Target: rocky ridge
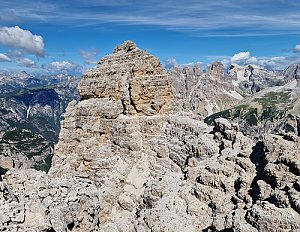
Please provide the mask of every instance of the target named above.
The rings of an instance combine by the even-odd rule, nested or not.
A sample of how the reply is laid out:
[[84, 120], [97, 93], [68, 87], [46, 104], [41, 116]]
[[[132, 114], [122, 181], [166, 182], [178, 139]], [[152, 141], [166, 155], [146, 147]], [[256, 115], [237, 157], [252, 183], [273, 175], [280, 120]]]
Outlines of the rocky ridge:
[[238, 87], [246, 94], [254, 94], [260, 91], [269, 87], [277, 86], [281, 86], [286, 84], [287, 78], [282, 75], [278, 74], [277, 72], [268, 70], [258, 66], [252, 64], [244, 66], [241, 66], [237, 64], [232, 64], [228, 71], [229, 74], [234, 85]]
[[237, 104], [243, 99], [242, 94], [238, 93], [229, 76], [226, 74], [224, 65], [220, 62], [216, 62], [211, 65], [206, 73], [203, 72], [198, 65], [191, 67], [185, 67], [182, 69], [175, 67], [169, 74], [173, 91], [173, 94], [175, 99], [173, 109], [176, 108], [177, 110], [190, 111], [202, 117], [205, 117], [222, 110], [230, 108]]
[[284, 70], [283, 74], [286, 79], [289, 80], [297, 79], [298, 81], [300, 78], [300, 64], [293, 64], [291, 65]]
[[[96, 68], [86, 73], [78, 88], [82, 99], [78, 102], [74, 101], [70, 103], [67, 109], [53, 160], [53, 164], [48, 175], [34, 170], [12, 169], [5, 174], [0, 184], [0, 230], [5, 231], [173, 231], [300, 231], [300, 185], [299, 140], [291, 141], [279, 135], [266, 134], [263, 141], [257, 141], [243, 135], [239, 130], [239, 126], [225, 119], [215, 119], [214, 126], [209, 126], [200, 120], [200, 116], [181, 106], [174, 107], [178, 99], [178, 92], [174, 91], [173, 77], [165, 72], [157, 58], [137, 48], [134, 43], [128, 41], [116, 47], [113, 53], [101, 59]], [[191, 79], [203, 75], [195, 68], [192, 73], [185, 71], [185, 78]], [[223, 75], [217, 67], [216, 73]]]

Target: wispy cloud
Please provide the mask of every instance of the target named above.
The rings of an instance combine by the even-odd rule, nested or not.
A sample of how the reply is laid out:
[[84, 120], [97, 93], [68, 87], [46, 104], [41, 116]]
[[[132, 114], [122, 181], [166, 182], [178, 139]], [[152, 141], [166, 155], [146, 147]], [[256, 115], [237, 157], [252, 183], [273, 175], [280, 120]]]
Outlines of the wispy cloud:
[[30, 59], [26, 57], [18, 57], [20, 58], [16, 58], [16, 62], [20, 65], [28, 68], [32, 68], [36, 66], [36, 62], [31, 59]]
[[95, 48], [88, 50], [80, 50], [80, 54], [84, 60], [85, 64], [97, 64], [97, 57], [99, 54], [99, 50]]
[[51, 73], [62, 73], [66, 74], [81, 73], [83, 72], [83, 67], [80, 65], [70, 61], [55, 61], [48, 64], [42, 65], [42, 68], [47, 71]]
[[126, 0], [116, 1], [92, 0], [88, 1], [78, 0], [72, 1], [72, 5], [67, 1], [34, 1], [34, 2], [11, 0], [10, 2], [0, 3], [0, 14], [13, 9], [16, 17], [26, 21], [53, 23], [59, 22], [63, 24], [73, 26], [101, 25], [109, 22], [118, 25], [148, 25], [160, 27], [170, 30], [196, 32], [200, 35], [205, 36], [220, 36], [224, 35], [239, 36], [290, 34], [299, 34], [300, 20], [299, 10], [300, 5], [300, 1], [288, 0], [283, 1], [259, 0], [248, 1], [242, 0], [197, 1], [199, 0], [180, 1], [168, 0], [163, 1], [157, 0], [140, 1]]
[[7, 55], [0, 53], [0, 62], [11, 62], [11, 57], [10, 59]]

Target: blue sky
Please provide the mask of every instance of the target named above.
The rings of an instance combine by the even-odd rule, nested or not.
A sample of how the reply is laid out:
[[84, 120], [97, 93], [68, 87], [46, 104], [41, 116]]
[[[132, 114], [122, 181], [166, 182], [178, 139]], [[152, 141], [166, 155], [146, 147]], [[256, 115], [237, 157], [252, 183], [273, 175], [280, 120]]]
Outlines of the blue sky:
[[200, 63], [203, 67], [212, 62], [218, 60], [227, 65], [234, 63], [244, 64], [251, 63], [273, 69], [282, 69], [290, 63], [300, 62], [300, 37], [300, 1], [290, 0], [217, 0], [213, 1], [191, 0], [182, 1], [160, 0], [112, 0], [108, 1], [100, 0], [82, 0], [64, 1], [38, 0], [34, 1], [16, 0], [0, 1], [0, 70], [27, 70], [31, 72], [78, 72], [94, 66], [96, 61], [105, 55], [111, 52], [114, 46], [128, 39], [133, 40], [140, 47], [159, 57], [164, 64], [185, 64]]

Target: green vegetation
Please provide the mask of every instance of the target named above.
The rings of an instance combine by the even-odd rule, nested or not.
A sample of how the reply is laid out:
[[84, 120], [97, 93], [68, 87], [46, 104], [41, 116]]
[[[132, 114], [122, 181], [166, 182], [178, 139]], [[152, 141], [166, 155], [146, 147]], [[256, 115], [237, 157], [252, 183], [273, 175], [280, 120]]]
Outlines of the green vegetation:
[[225, 111], [221, 111], [210, 116], [205, 118], [204, 121], [206, 123], [210, 125], [213, 125], [214, 120], [217, 118], [227, 118], [227, 119], [231, 118], [231, 110], [223, 110]]
[[8, 170], [1, 167], [0, 168], [0, 176], [5, 174]]
[[263, 108], [275, 107], [279, 106], [278, 105], [291, 103], [290, 101], [290, 97], [288, 92], [270, 92], [266, 94], [263, 97], [259, 98], [255, 98], [255, 101], [259, 103], [263, 106]]
[[28, 131], [24, 131], [19, 129], [15, 130], [14, 130], [6, 132], [3, 137], [3, 140], [8, 141], [16, 141], [20, 140], [24, 138], [31, 137], [32, 134]]
[[46, 86], [31, 87], [23, 88], [15, 90], [12, 91], [5, 94], [5, 98], [8, 99], [12, 97], [15, 97], [20, 96], [26, 94], [33, 94], [37, 91], [46, 90], [53, 90], [57, 87], [54, 85], [44, 85]]
[[261, 121], [266, 120], [272, 121], [282, 119], [287, 117], [291, 117], [293, 118], [294, 117], [290, 114], [287, 115], [287, 111], [290, 107], [291, 102], [290, 97], [288, 92], [271, 92], [266, 94], [261, 98], [255, 98], [255, 101], [261, 104], [262, 108]]
[[53, 155], [49, 154], [51, 155], [48, 155], [45, 159], [40, 162], [38, 162], [32, 167], [35, 169], [40, 171], [44, 171], [44, 172], [48, 173], [49, 169], [50, 170], [52, 162], [52, 159]]
[[4, 149], [3, 145], [4, 144], [0, 143], [0, 154], [3, 153]]
[[257, 125], [258, 121], [258, 113], [256, 108], [253, 108], [245, 106], [245, 108], [244, 108], [240, 111], [240, 115], [241, 119], [245, 120], [247, 124], [248, 125], [250, 126]]
[[4, 108], [0, 108], [0, 114], [3, 115], [9, 114], [11, 111], [8, 111], [8, 110]]
[[33, 167], [34, 169], [43, 171], [48, 172], [51, 166], [52, 155], [51, 151], [54, 146], [54, 144], [46, 140], [42, 135], [36, 134], [31, 131], [20, 129], [5, 132], [4, 136], [0, 142], [0, 156], [3, 150], [4, 145], [9, 146], [12, 152], [21, 154], [25, 155], [28, 159], [32, 159], [35, 157], [41, 157], [39, 156], [47, 157], [39, 161], [37, 161]]
[[296, 132], [293, 126], [287, 123], [286, 125], [285, 123], [284, 129], [286, 133], [291, 132], [296, 133]]
[[253, 108], [247, 105], [240, 105], [231, 109], [222, 111], [212, 115], [204, 119], [205, 123], [212, 125], [215, 119], [218, 118], [222, 117], [227, 119], [232, 120], [236, 118], [239, 118], [245, 120], [245, 121], [249, 126], [256, 125], [257, 125], [258, 121], [257, 116], [257, 109], [255, 108]]
[[295, 132], [295, 128], [290, 124], [286, 123], [286, 119], [293, 120], [296, 118], [291, 114], [287, 111], [292, 107], [292, 103], [290, 99], [290, 92], [270, 92], [259, 98], [255, 98], [251, 103], [247, 104], [243, 104], [230, 109], [225, 110], [211, 115], [204, 120], [207, 124], [212, 125], [215, 119], [221, 117], [231, 120], [238, 120], [242, 126], [245, 131], [259, 125], [259, 123], [262, 127], [268, 122], [283, 124], [285, 132]]
[[[41, 135], [35, 134], [33, 132], [25, 130], [19, 129], [15, 130], [14, 130], [6, 132], [3, 137], [1, 142], [3, 143], [10, 144], [11, 149], [12, 149], [20, 153], [22, 153], [30, 159], [35, 156], [39, 156], [50, 151], [50, 147], [54, 145], [53, 144], [45, 140]], [[1, 143], [0, 144], [2, 147]]]

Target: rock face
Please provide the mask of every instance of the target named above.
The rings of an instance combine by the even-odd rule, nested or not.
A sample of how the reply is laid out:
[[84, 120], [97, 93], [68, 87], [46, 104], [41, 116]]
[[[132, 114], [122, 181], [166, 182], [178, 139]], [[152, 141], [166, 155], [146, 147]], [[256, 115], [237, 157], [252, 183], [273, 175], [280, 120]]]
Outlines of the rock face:
[[49, 175], [33, 170], [9, 170], [0, 183], [0, 231], [6, 231], [115, 231], [267, 231], [300, 231], [299, 196], [300, 190], [299, 143], [285, 140], [281, 136], [270, 135], [263, 141], [255, 141], [241, 134], [238, 126], [225, 119], [217, 119], [214, 126], [210, 126], [199, 120], [197, 115], [179, 108], [171, 109], [178, 99], [172, 88], [171, 82], [172, 76], [167, 75], [156, 58], [137, 48], [134, 43], [128, 41], [116, 47], [113, 54], [105, 57], [99, 62], [96, 68], [86, 73], [79, 86], [79, 91], [82, 97], [79, 102], [73, 101], [68, 106]]
[[117, 46], [114, 50], [113, 54], [105, 57], [99, 62], [97, 68], [87, 73], [83, 76], [83, 80], [79, 85], [78, 89], [81, 96], [85, 99], [95, 98], [102, 99], [102, 103], [107, 100], [116, 105], [117, 108], [120, 105], [125, 114], [134, 115], [132, 114], [153, 115], [160, 113], [165, 113], [169, 111], [168, 107], [169, 107], [171, 91], [169, 81], [166, 72], [161, 65], [159, 60], [146, 52], [136, 48], [135, 44], [131, 42], [127, 42], [122, 45]]
[[284, 70], [283, 76], [284, 75], [286, 79], [295, 79], [299, 80], [300, 78], [300, 64], [293, 64], [289, 66]]
[[300, 64], [293, 64], [289, 66], [284, 70], [283, 74], [285, 78], [285, 81], [288, 82], [296, 79], [297, 83], [298, 89], [300, 89]]
[[191, 67], [185, 67], [181, 70], [177, 68], [172, 69], [170, 73], [170, 77], [174, 98], [176, 99], [173, 103], [172, 109], [191, 111], [199, 116], [204, 117], [220, 111], [231, 107], [239, 103], [243, 98], [236, 90], [230, 79], [225, 73], [224, 65], [219, 62], [214, 62], [206, 73], [202, 73], [198, 65]]
[[229, 109], [215, 113], [205, 118], [204, 121], [209, 124], [213, 125], [215, 119], [221, 117], [229, 119], [239, 124], [241, 131], [246, 135], [257, 137], [261, 137], [265, 134], [271, 133], [289, 136], [295, 136], [299, 135], [299, 126], [300, 104], [300, 94], [299, 87], [295, 79], [282, 86], [277, 86], [266, 89], [262, 91], [258, 94], [251, 97], [237, 105]]
[[261, 67], [254, 65], [241, 66], [237, 64], [233, 64], [229, 69], [228, 73], [231, 78], [234, 85], [237, 86], [246, 93], [250, 94], [254, 94], [266, 88], [276, 86], [280, 86], [285, 84], [285, 80], [284, 76], [280, 75], [277, 73], [273, 71], [267, 70]]
[[225, 70], [224, 65], [220, 62], [215, 62], [209, 67], [208, 74], [212, 77], [214, 77], [220, 79], [224, 79], [225, 77]]

